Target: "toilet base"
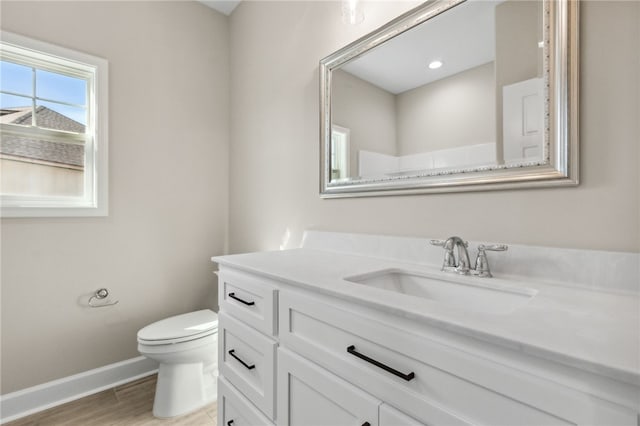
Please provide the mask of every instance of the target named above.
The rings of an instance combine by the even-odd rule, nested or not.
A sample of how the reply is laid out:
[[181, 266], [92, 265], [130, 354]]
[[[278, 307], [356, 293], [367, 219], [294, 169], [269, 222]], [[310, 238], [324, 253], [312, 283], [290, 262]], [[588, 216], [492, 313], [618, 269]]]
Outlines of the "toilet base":
[[160, 363], [153, 409], [153, 415], [158, 418], [169, 418], [187, 414], [217, 400], [217, 370], [212, 367], [203, 372], [203, 363], [173, 364], [164, 364]]

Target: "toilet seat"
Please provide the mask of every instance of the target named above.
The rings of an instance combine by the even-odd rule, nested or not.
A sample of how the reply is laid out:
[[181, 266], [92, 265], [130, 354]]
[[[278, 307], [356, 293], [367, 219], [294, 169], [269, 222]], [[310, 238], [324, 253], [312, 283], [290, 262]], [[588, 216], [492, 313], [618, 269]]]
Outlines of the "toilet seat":
[[137, 338], [139, 344], [152, 346], [159, 345], [168, 345], [200, 339], [213, 334], [217, 333], [218, 325], [218, 317], [216, 313], [210, 310], [207, 309], [170, 317], [165, 319], [151, 324], [138, 331]]

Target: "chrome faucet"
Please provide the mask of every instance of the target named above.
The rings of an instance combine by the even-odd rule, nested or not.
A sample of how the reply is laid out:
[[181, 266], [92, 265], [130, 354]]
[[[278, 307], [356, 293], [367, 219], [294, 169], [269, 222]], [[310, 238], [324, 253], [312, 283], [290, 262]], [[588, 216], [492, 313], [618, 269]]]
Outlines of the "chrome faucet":
[[[453, 236], [445, 240], [429, 240], [432, 245], [444, 247], [445, 253], [442, 269], [442, 271], [453, 271], [459, 274], [466, 275], [472, 274], [481, 277], [492, 277], [486, 253], [487, 250], [492, 251], [504, 251], [508, 249], [507, 245], [502, 244], [488, 245], [480, 244], [475, 262], [475, 267], [471, 269], [467, 247], [468, 243], [459, 237]], [[453, 252], [457, 247], [457, 261]]]
[[[443, 265], [441, 269], [443, 271], [452, 269], [457, 273], [465, 275], [469, 273], [470, 269], [470, 262], [467, 248], [469, 243], [456, 236], [452, 236], [445, 240], [432, 240], [430, 241], [432, 245], [442, 246], [445, 251], [445, 255]], [[457, 261], [454, 254], [454, 253], [454, 248], [457, 248]]]

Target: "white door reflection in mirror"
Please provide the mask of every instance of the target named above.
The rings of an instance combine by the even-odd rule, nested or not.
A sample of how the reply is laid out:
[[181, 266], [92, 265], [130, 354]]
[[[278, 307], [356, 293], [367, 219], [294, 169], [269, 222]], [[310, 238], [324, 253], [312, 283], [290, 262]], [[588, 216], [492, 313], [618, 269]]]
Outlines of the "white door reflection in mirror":
[[541, 161], [543, 155], [544, 129], [544, 103], [543, 82], [542, 78], [535, 78], [503, 87], [503, 127], [504, 159], [506, 164]]
[[349, 164], [350, 158], [349, 152], [350, 148], [350, 129], [341, 126], [333, 125], [332, 127], [331, 142], [331, 181], [349, 178], [350, 170]]

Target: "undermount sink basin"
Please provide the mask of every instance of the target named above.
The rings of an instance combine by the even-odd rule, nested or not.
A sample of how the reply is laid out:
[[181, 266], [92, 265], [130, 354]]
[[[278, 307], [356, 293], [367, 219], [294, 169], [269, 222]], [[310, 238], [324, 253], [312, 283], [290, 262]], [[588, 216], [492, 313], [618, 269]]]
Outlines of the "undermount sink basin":
[[510, 286], [498, 283], [494, 279], [469, 276], [464, 276], [437, 274], [431, 274], [395, 269], [387, 269], [345, 278], [345, 280], [351, 282], [411, 296], [428, 299], [432, 301], [473, 311], [497, 314], [503, 314], [508, 313], [526, 304], [530, 299], [536, 295], [537, 290], [523, 287]]

